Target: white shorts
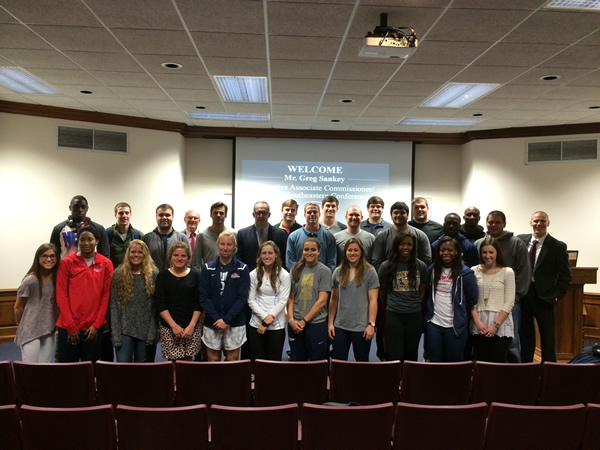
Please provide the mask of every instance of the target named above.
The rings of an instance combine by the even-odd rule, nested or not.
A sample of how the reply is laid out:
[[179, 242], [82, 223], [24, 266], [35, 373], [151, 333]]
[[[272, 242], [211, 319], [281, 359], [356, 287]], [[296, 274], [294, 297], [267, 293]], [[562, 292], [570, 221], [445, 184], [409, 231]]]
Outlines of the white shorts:
[[240, 348], [246, 341], [246, 326], [239, 326], [237, 327], [231, 327], [225, 330], [218, 330], [207, 327], [204, 327], [204, 333], [202, 337], [202, 340], [206, 347], [215, 350], [234, 350]]

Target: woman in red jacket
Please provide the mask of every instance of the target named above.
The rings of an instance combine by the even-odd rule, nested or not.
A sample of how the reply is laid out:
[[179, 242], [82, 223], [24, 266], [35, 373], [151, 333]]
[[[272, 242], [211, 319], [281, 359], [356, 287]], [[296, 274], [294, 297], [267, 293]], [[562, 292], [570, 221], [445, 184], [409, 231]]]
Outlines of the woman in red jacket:
[[100, 232], [96, 227], [89, 225], [81, 228], [77, 236], [79, 251], [68, 256], [62, 260], [59, 269], [57, 279], [56, 297], [60, 312], [57, 323], [59, 333], [58, 338], [59, 362], [97, 361], [100, 357], [102, 336], [98, 331], [106, 321], [106, 315], [109, 299], [111, 279], [113, 272], [111, 260], [95, 252], [100, 236]]

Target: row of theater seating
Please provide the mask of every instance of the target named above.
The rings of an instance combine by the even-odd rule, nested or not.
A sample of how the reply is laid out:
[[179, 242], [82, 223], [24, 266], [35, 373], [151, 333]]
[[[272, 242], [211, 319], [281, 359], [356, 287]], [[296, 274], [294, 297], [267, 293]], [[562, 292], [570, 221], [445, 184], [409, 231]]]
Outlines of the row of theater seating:
[[573, 365], [550, 363], [510, 364], [474, 363], [468, 362], [443, 364], [408, 362], [359, 363], [333, 360], [330, 367], [328, 361], [308, 362], [275, 362], [260, 360], [254, 362], [255, 383], [251, 383], [252, 364], [249, 360], [234, 362], [202, 363], [181, 361], [144, 364], [110, 363], [106, 362], [59, 364], [0, 363], [0, 404], [23, 404], [48, 407], [77, 407], [108, 404], [148, 407], [163, 407], [214, 404], [233, 406], [270, 406], [294, 403], [354, 402], [365, 405], [399, 401], [410, 403], [436, 405], [457, 405], [481, 402], [497, 402], [525, 405], [560, 405], [600, 403], [600, 364]]
[[600, 404], [561, 406], [525, 406], [493, 403], [489, 406], [485, 403], [457, 406], [439, 406], [385, 403], [371, 406], [341, 407], [306, 404], [301, 408], [296, 404], [268, 407], [234, 407], [214, 405], [208, 409], [206, 405], [165, 408], [143, 408], [106, 405], [81, 408], [45, 408], [30, 406], [0, 406], [0, 434], [4, 448], [17, 450], [48, 449], [157, 450], [186, 448], [195, 449], [293, 450], [302, 449], [352, 450], [407, 449], [513, 450], [524, 449], [597, 450], [600, 443]]

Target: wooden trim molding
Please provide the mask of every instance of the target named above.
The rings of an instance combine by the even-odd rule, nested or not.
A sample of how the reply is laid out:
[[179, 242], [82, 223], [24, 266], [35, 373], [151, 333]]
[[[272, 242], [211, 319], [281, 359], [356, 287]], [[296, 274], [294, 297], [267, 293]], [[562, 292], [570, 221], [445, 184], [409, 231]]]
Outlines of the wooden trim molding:
[[311, 139], [354, 140], [391, 141], [410, 141], [422, 144], [461, 145], [474, 140], [553, 136], [565, 135], [596, 134], [600, 133], [600, 123], [569, 124], [554, 126], [520, 127], [469, 131], [462, 133], [421, 133], [315, 130], [275, 129], [277, 128], [243, 128], [191, 126], [181, 122], [175, 122], [139, 117], [30, 104], [0, 100], [0, 112], [68, 120], [89, 122], [180, 133], [187, 138], [222, 138], [245, 137]]
[[14, 341], [16, 330], [16, 325], [14, 321], [14, 305], [16, 301], [17, 289], [2, 289], [0, 292], [0, 343], [5, 343]]
[[583, 299], [584, 307], [584, 341], [600, 341], [600, 293], [584, 293]]

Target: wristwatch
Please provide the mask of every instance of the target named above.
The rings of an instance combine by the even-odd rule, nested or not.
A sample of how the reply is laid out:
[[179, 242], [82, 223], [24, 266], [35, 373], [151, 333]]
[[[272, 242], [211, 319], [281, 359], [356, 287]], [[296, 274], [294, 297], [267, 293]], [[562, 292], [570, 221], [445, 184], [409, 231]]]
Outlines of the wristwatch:
[[375, 328], [376, 327], [376, 323], [374, 322], [369, 322], [368, 325], [370, 325]]

